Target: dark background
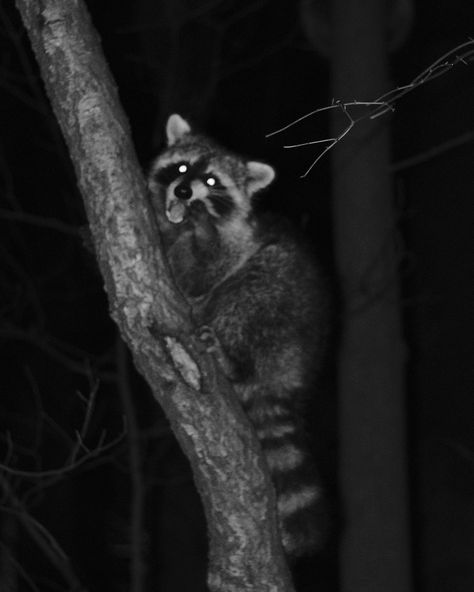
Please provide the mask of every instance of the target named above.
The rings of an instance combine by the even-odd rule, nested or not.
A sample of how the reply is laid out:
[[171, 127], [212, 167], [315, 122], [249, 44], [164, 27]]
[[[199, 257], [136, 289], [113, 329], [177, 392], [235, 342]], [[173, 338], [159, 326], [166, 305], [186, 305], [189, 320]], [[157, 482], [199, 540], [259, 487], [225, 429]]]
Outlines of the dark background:
[[[0, 462], [14, 471], [2, 471], [0, 513], [0, 583], [5, 583], [18, 562], [16, 590], [48, 590], [64, 589], [63, 579], [32, 532], [33, 519], [42, 524], [70, 557], [74, 571], [89, 590], [128, 590], [130, 479], [129, 441], [123, 434], [127, 387], [132, 394], [140, 431], [142, 473], [146, 486], [146, 530], [144, 544], [150, 589], [180, 591], [204, 589], [206, 541], [201, 510], [188, 469], [162, 415], [128, 361], [109, 316], [101, 280], [77, 230], [86, 220], [69, 160], [47, 101], [14, 4], [7, 0], [0, 8], [0, 455]], [[407, 390], [414, 565], [416, 590], [462, 592], [474, 589], [474, 461], [473, 267], [474, 103], [473, 65], [460, 65], [402, 99], [392, 117], [394, 177], [403, 250], [401, 265], [405, 338], [409, 348]], [[316, 108], [329, 104], [329, 61], [311, 48], [300, 27], [297, 4], [289, 1], [240, 3], [236, 1], [197, 3], [182, 22], [164, 2], [120, 2], [88, 2], [128, 116], [140, 160], [145, 168], [160, 146], [164, 119], [174, 110], [189, 116], [211, 135], [230, 148], [273, 163], [280, 173], [274, 191], [260, 206], [284, 212], [311, 237], [327, 271], [332, 272], [330, 179], [328, 158], [322, 160], [305, 180], [299, 178], [317, 154], [314, 146], [284, 151], [282, 143], [326, 137], [328, 128], [327, 116], [314, 117], [285, 135], [266, 139], [264, 135]], [[467, 40], [474, 23], [471, 0], [417, 1], [414, 24], [404, 46], [391, 56], [393, 87], [405, 84], [442, 54]], [[333, 389], [328, 379], [326, 402], [313, 412], [315, 453], [330, 494], [337, 500], [337, 430]], [[337, 584], [337, 548], [332, 542], [322, 559], [300, 569], [300, 589], [336, 590]], [[69, 465], [85, 418], [89, 418], [75, 461], [99, 446], [114, 444], [74, 469], [51, 474], [44, 472]], [[430, 156], [430, 150], [458, 137], [455, 145]], [[40, 472], [34, 479], [19, 471]]]

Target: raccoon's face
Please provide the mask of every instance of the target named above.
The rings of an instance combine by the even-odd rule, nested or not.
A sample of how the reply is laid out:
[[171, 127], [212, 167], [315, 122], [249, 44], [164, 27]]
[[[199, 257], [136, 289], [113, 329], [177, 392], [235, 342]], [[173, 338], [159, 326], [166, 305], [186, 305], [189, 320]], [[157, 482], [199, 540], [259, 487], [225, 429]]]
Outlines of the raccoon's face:
[[256, 192], [270, 184], [275, 175], [273, 168], [263, 163], [248, 161], [225, 152], [206, 138], [193, 134], [188, 123], [178, 115], [170, 115], [166, 126], [168, 147], [153, 163], [149, 178], [149, 188], [155, 196], [164, 201], [166, 217], [173, 224], [179, 224], [192, 218], [194, 212], [204, 208], [216, 225], [221, 227], [230, 226], [235, 227], [239, 222], [243, 223], [247, 220], [252, 209], [251, 198]]

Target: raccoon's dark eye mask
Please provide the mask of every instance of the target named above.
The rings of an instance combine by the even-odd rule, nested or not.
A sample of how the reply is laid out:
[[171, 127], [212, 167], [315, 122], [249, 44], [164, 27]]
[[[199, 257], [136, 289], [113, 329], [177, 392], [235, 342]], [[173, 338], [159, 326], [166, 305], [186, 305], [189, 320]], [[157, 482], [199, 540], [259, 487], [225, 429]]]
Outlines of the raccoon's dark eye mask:
[[172, 163], [164, 167], [156, 172], [154, 176], [155, 180], [162, 185], [167, 186], [180, 177], [184, 175], [188, 172], [189, 168], [189, 164], [185, 162], [179, 163]]
[[181, 178], [184, 182], [199, 178], [210, 187], [218, 188], [222, 186], [217, 176], [206, 171], [207, 165], [207, 160], [201, 158], [194, 162], [182, 161], [175, 163], [171, 163], [159, 170], [154, 177], [157, 182], [165, 186], [168, 186], [179, 178]]

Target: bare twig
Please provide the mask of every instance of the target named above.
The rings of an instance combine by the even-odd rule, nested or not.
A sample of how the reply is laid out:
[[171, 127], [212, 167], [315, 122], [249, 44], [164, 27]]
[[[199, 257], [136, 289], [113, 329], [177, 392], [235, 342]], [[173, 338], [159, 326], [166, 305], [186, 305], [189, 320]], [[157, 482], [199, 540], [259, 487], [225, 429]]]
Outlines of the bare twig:
[[0, 473], [0, 484], [8, 501], [8, 507], [3, 506], [2, 511], [16, 517], [36, 544], [69, 585], [70, 589], [77, 592], [86, 591], [78, 579], [74, 571], [67, 555], [62, 548], [51, 532], [33, 517], [13, 490], [6, 476]]
[[85, 445], [84, 440], [89, 428], [92, 415], [99, 386], [99, 381], [90, 377], [90, 392], [89, 397], [85, 397], [81, 393], [77, 393], [80, 398], [86, 405], [83, 421], [80, 430], [76, 430], [76, 444], [71, 453], [71, 463], [75, 462], [81, 449], [87, 453], [91, 450]]
[[66, 472], [71, 472], [94, 458], [96, 458], [112, 449], [123, 439], [125, 432], [125, 424], [123, 431], [116, 437], [106, 444], [104, 443], [107, 434], [105, 430], [102, 432], [97, 445], [86, 453], [80, 458], [66, 464], [55, 469], [36, 471], [29, 471], [11, 467], [4, 463], [0, 463], [0, 469], [9, 474], [16, 476], [33, 479], [42, 479], [48, 477], [63, 476]]
[[334, 101], [331, 105], [317, 109], [303, 116], [291, 123], [277, 130], [266, 135], [268, 137], [275, 135], [291, 127], [297, 123], [317, 113], [323, 112], [328, 110], [339, 109], [348, 120], [348, 124], [337, 136], [323, 139], [309, 141], [301, 143], [288, 145], [284, 145], [284, 148], [294, 148], [323, 143], [327, 143], [327, 145], [301, 177], [306, 177], [312, 169], [334, 145], [340, 141], [345, 136], [349, 133], [356, 123], [368, 116], [364, 115], [358, 118], [354, 118], [349, 112], [348, 107], [388, 107], [388, 104], [378, 101], [354, 101], [348, 102]]
[[[396, 101], [420, 86], [439, 77], [455, 66], [461, 63], [466, 65], [474, 59], [474, 40], [470, 39], [464, 43], [445, 53], [419, 74], [409, 83], [391, 90], [372, 101], [362, 101], [356, 100], [345, 102], [338, 100], [333, 100], [332, 104], [312, 111], [273, 132], [266, 135], [267, 138], [285, 131], [304, 120], [316, 114], [339, 108], [348, 121], [346, 127], [337, 135], [332, 137], [307, 141], [295, 144], [284, 145], [284, 148], [295, 148], [317, 144], [327, 144], [305, 172], [300, 177], [305, 178], [312, 169], [324, 156], [330, 150], [351, 131], [356, 124], [366, 119], [374, 119], [394, 110]], [[364, 114], [358, 117], [353, 117], [349, 111], [348, 107], [366, 107]]]
[[[386, 103], [389, 109], [399, 99], [416, 88], [426, 83], [431, 81], [444, 74], [456, 65], [461, 63], [466, 65], [474, 59], [474, 39], [468, 39], [470, 40], [452, 49], [444, 54], [418, 75], [408, 84], [389, 91], [376, 100]], [[370, 115], [371, 120], [387, 112], [387, 108], [382, 107]]]
[[22, 565], [16, 560], [11, 551], [4, 543], [0, 542], [0, 555], [2, 556], [3, 562], [7, 562], [9, 564], [15, 569], [15, 573], [20, 575], [20, 576], [26, 583], [33, 592], [41, 592], [33, 580], [28, 574]]
[[[100, 366], [100, 362], [107, 358], [95, 358], [88, 353], [56, 339], [49, 335], [43, 335], [34, 330], [24, 330], [7, 323], [3, 323], [0, 327], [0, 335], [9, 339], [26, 342], [38, 348], [61, 365], [70, 371], [88, 377], [90, 372], [91, 357], [95, 366]], [[101, 370], [99, 374], [102, 383], [116, 382], [116, 373], [111, 371]]]

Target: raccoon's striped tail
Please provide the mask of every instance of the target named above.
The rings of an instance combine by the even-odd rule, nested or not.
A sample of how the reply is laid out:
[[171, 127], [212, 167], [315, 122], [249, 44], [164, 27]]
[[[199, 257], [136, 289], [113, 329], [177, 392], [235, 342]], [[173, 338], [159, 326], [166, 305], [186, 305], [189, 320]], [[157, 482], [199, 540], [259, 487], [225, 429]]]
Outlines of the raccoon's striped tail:
[[244, 408], [255, 429], [265, 455], [276, 492], [278, 515], [283, 547], [287, 556], [291, 560], [314, 552], [322, 547], [326, 539], [327, 518], [322, 491], [317, 474], [313, 467], [302, 437], [303, 429], [296, 419], [290, 400], [266, 395], [252, 398], [244, 404]]

